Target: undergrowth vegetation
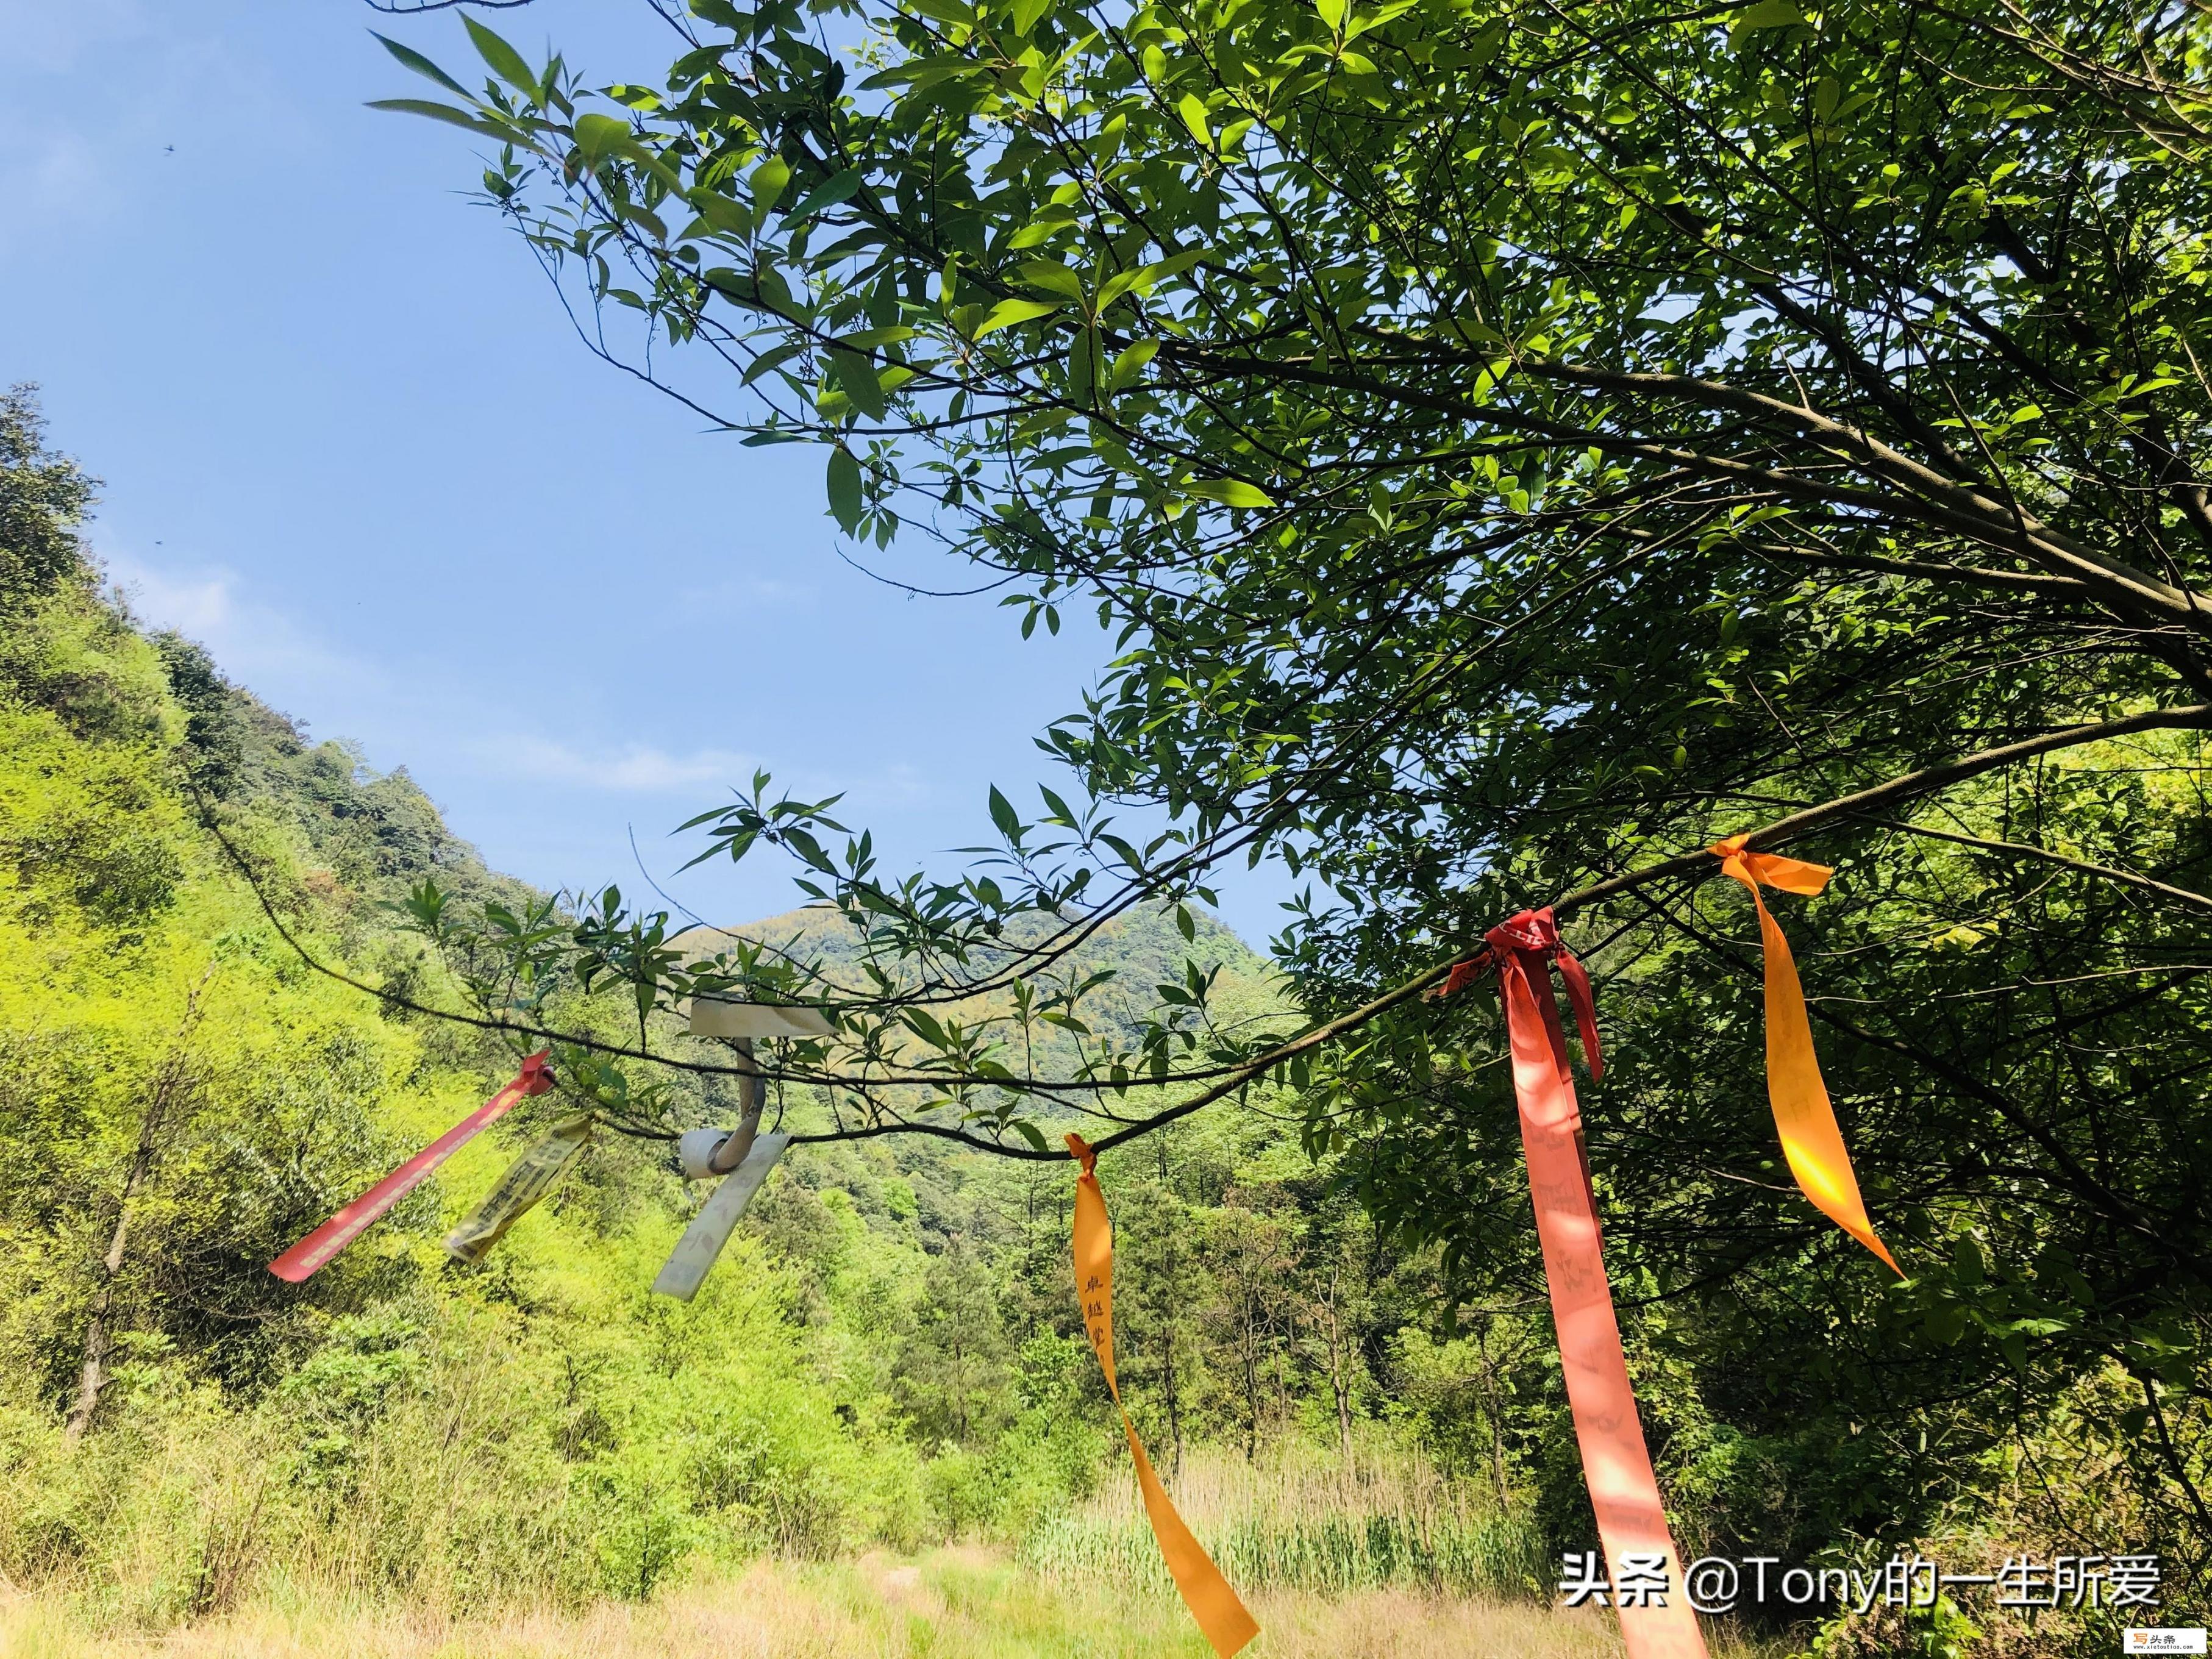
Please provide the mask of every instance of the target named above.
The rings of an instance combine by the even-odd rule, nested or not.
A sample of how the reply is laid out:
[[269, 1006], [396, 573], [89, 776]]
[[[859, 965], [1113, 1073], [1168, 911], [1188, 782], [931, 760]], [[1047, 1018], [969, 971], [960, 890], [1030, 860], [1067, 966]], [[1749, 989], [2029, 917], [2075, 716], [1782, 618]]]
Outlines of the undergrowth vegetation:
[[[1252, 1589], [1290, 1589], [1331, 1595], [1390, 1586], [1409, 1586], [1446, 1595], [1541, 1598], [1548, 1589], [1551, 1565], [1529, 1516], [1501, 1507], [1468, 1483], [1445, 1480], [1417, 1453], [1396, 1452], [1345, 1462], [1294, 1446], [1255, 1462], [1231, 1451], [1212, 1450], [1188, 1458], [1176, 1481], [1179, 1511], [1210, 1540], [1215, 1559], [1234, 1583]], [[1085, 1577], [1170, 1592], [1173, 1587], [1134, 1491], [1116, 1481], [1030, 1531], [1021, 1559], [1050, 1577]]]

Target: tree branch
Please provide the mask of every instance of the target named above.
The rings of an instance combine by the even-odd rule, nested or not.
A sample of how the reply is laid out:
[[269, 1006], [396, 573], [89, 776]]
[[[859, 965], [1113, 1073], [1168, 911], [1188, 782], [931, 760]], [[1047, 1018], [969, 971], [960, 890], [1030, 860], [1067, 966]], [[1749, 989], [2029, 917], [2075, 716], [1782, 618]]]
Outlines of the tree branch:
[[[1747, 833], [1747, 847], [1771, 847], [1839, 820], [1869, 817], [1872, 809], [1929, 793], [2016, 762], [2057, 750], [2155, 729], [2201, 729], [2212, 724], [2212, 704], [2150, 710], [2114, 720], [2067, 727], [1954, 760], [1798, 811]], [[586, 1050], [698, 1073], [755, 1076], [755, 1069], [678, 1059], [537, 1026], [436, 1009], [359, 980], [315, 958], [285, 926], [244, 856], [224, 835], [195, 782], [185, 782], [200, 808], [202, 821], [245, 879], [281, 939], [313, 969], [390, 1006], [494, 1032], [561, 1042]], [[1462, 956], [1439, 962], [1354, 1010], [1314, 1026], [1247, 1061], [1222, 1068], [1212, 1083], [1198, 1093], [1092, 1143], [1104, 1151], [1157, 1130], [1236, 1092], [1284, 1064], [1360, 1027], [1442, 982]], [[1551, 908], [1562, 918], [1607, 899], [1669, 878], [1702, 876], [1718, 868], [1709, 850], [1699, 849], [1603, 880], [1556, 899]], [[1063, 1154], [985, 1139], [949, 1127], [901, 1121], [799, 1138], [808, 1140], [839, 1140], [902, 1133], [931, 1134], [1018, 1159], [1055, 1160]], [[911, 1079], [933, 1087], [974, 1082], [1002, 1085], [1002, 1079], [929, 1076]], [[1182, 1073], [1163, 1079], [1132, 1079], [1147, 1086], [1170, 1086], [1208, 1074]], [[1056, 1085], [1036, 1080], [1031, 1086], [1095, 1090], [1104, 1085]], [[850, 1081], [827, 1075], [805, 1080], [836, 1086]], [[872, 1087], [900, 1079], [870, 1079]]]

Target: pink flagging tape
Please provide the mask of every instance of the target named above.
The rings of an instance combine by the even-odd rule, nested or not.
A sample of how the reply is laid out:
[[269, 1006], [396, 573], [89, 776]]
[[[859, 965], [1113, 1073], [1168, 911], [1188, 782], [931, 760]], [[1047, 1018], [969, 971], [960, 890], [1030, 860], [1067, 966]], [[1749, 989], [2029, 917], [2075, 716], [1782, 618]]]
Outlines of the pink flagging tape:
[[526, 1058], [518, 1076], [465, 1118], [268, 1264], [270, 1272], [279, 1279], [294, 1283], [303, 1282], [328, 1262], [462, 1146], [526, 1097], [541, 1094], [554, 1087], [546, 1050]]
[[[1565, 1038], [1550, 980], [1550, 965], [1558, 963], [1576, 1008], [1581, 1039], [1593, 1078], [1601, 1065], [1588, 977], [1563, 945], [1549, 908], [1518, 914], [1487, 934], [1487, 958], [1498, 970], [1504, 1000], [1512, 1073], [1539, 1237], [1562, 1360], [1564, 1379], [1601, 1542], [1613, 1576], [1634, 1568], [1656, 1571], [1668, 1589], [1649, 1596], [1617, 1596], [1620, 1633], [1628, 1659], [1706, 1659], [1707, 1650], [1686, 1595], [1681, 1560], [1670, 1534], [1639, 1420], [1602, 1254], [1601, 1233]], [[1468, 982], [1480, 965], [1470, 961], [1466, 977], [1455, 971], [1446, 992]]]

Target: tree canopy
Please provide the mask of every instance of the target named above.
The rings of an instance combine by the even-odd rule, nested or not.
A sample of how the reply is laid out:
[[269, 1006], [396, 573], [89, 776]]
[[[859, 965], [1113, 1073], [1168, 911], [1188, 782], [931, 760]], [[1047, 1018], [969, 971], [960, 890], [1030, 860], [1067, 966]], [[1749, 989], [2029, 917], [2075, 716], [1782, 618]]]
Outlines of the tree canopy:
[[[2076, 1407], [2135, 1439], [2151, 1498], [2212, 1534], [2185, 1411], [2203, 1406], [2211, 1254], [2202, 729], [2212, 720], [2204, 248], [2212, 209], [2211, 25], [2197, 8], [2115, 4], [1469, 0], [690, 3], [654, 80], [596, 88], [559, 58], [536, 65], [472, 19], [482, 89], [394, 44], [441, 98], [391, 100], [489, 141], [483, 189], [528, 239], [595, 349], [754, 442], [817, 445], [830, 512], [856, 543], [936, 538], [1035, 629], [1094, 610], [1121, 654], [1045, 740], [1089, 792], [1029, 820], [994, 790], [1000, 845], [954, 878], [887, 878], [822, 804], [751, 797], [700, 819], [712, 855], [781, 843], [866, 944], [870, 983], [839, 988], [769, 951], [724, 959], [706, 987], [834, 1002], [841, 1036], [781, 1055], [782, 1074], [845, 1091], [844, 1134], [926, 1125], [1041, 1157], [1040, 1099], [1106, 1115], [1131, 1135], [1260, 1078], [1281, 1078], [1386, 1224], [1445, 1243], [1472, 1296], [1533, 1272], [1498, 1023], [1479, 998], [1419, 999], [1510, 910], [1553, 902], [1595, 972], [1613, 1069], [1585, 1103], [1613, 1256], [1729, 1410], [1838, 1437], [1824, 1472], [1881, 1516], [1932, 1490], [1927, 1449], [1856, 1439], [1887, 1404], [1936, 1409], [1995, 1388], [2046, 1403], [2096, 1375], [2123, 1380]], [[1082, 987], [1054, 969], [1097, 920], [1144, 900], [1201, 901], [1223, 860], [1278, 856], [1313, 884], [1277, 945], [1304, 1024], [1254, 1030], [1210, 1019], [1200, 978], [1171, 987], [1139, 1039], [1099, 1042], [1072, 1083], [1024, 1074], [1008, 1034], [1030, 1018], [1081, 1024]], [[1788, 1189], [1760, 1097], [1756, 933], [1706, 845], [1741, 833], [1839, 866], [1828, 898], [1790, 907], [1827, 1070], [1873, 1209], [1910, 1275], [1889, 1289]], [[464, 916], [425, 889], [419, 919], [477, 971], [478, 1017], [530, 1025], [532, 984], [609, 985], [645, 1013], [698, 988], [658, 919], [609, 895], [581, 918]], [[1141, 805], [1174, 824], [1146, 846], [1116, 840], [1109, 817]]]

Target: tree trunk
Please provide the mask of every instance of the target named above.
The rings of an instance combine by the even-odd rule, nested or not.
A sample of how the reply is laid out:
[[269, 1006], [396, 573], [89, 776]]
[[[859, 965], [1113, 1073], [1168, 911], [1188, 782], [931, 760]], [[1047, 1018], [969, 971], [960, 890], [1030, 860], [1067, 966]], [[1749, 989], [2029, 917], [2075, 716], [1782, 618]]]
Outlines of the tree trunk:
[[1503, 1430], [1501, 1394], [1498, 1375], [1504, 1360], [1492, 1356], [1486, 1340], [1478, 1339], [1477, 1347], [1480, 1358], [1478, 1370], [1484, 1413], [1490, 1437], [1492, 1467], [1497, 1498], [1501, 1510], [1510, 1506], [1510, 1491]]
[[1183, 1448], [1182, 1425], [1176, 1355], [1175, 1328], [1170, 1322], [1163, 1324], [1163, 1389], [1170, 1431], [1171, 1476], [1179, 1476]]
[[129, 1205], [143, 1177], [145, 1161], [142, 1141], [141, 1156], [136, 1158], [125, 1183], [125, 1194], [107, 1251], [102, 1260], [101, 1282], [94, 1295], [87, 1328], [76, 1395], [65, 1422], [64, 1442], [71, 1446], [79, 1442], [89, 1427], [101, 1393], [109, 1379], [106, 1365], [112, 1349], [108, 1325], [115, 1279], [123, 1261], [129, 1218]]
[[1240, 1355], [1247, 1408], [1246, 1452], [1248, 1462], [1255, 1460], [1260, 1428], [1262, 1357], [1255, 1296], [1248, 1285], [1242, 1298]]
[[183, 1079], [183, 1041], [196, 1019], [200, 994], [213, 970], [212, 964], [188, 996], [185, 1016], [155, 1080], [126, 1176], [107, 1248], [101, 1259], [99, 1280], [92, 1301], [82, 1352], [77, 1392], [64, 1424], [64, 1443], [75, 1446], [90, 1428], [101, 1395], [111, 1377], [107, 1366], [112, 1350], [112, 1320], [117, 1281], [125, 1261], [132, 1206], [151, 1172], [161, 1132], [172, 1100]]
[[1344, 1319], [1340, 1304], [1341, 1263], [1333, 1267], [1328, 1297], [1326, 1303], [1326, 1344], [1329, 1370], [1328, 1378], [1335, 1409], [1339, 1431], [1340, 1462], [1345, 1471], [1349, 1472], [1352, 1464], [1352, 1419], [1349, 1406], [1351, 1387], [1345, 1346]]

